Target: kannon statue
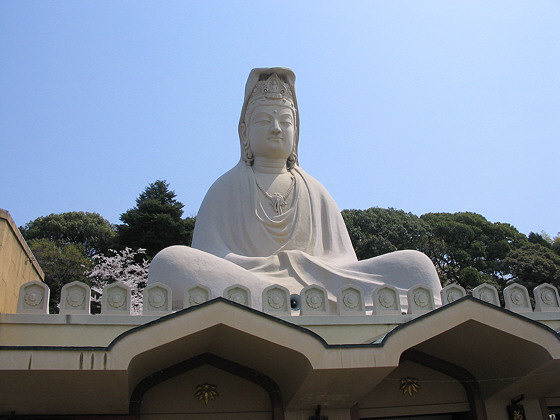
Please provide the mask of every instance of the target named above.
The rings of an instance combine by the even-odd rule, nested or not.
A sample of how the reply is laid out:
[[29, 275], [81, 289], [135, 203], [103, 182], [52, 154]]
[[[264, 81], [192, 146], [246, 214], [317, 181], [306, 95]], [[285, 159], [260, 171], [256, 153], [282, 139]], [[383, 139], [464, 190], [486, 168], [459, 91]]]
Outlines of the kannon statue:
[[151, 262], [148, 283], [161, 282], [170, 286], [173, 294], [173, 309], [182, 308], [184, 292], [192, 284], [203, 284], [211, 290], [213, 297], [222, 296], [226, 287], [239, 283], [251, 290], [253, 307], [260, 308], [262, 291], [270, 285], [279, 284], [296, 294], [312, 283], [326, 288], [332, 306], [336, 301], [337, 290], [352, 283], [363, 290], [367, 306], [372, 307], [372, 290], [383, 283], [397, 287], [402, 297], [410, 287], [421, 284], [432, 289], [437, 299], [441, 285], [433, 264], [426, 255], [413, 250], [397, 251], [366, 260], [358, 261], [338, 207], [323, 186], [300, 167], [298, 162], [299, 116], [294, 84], [296, 75], [288, 68], [260, 68], [251, 71], [246, 86], [244, 102], [239, 123], [241, 157], [239, 163], [223, 175], [211, 186], [198, 212], [192, 246], [171, 246], [159, 252]]

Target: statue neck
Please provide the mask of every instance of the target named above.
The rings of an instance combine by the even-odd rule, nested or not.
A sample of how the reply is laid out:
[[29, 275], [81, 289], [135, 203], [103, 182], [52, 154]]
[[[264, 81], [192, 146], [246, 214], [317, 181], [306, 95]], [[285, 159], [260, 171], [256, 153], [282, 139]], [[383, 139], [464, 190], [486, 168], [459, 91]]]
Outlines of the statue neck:
[[253, 171], [259, 173], [267, 173], [278, 174], [287, 173], [286, 163], [286, 159], [275, 159], [260, 157], [255, 157], [253, 164]]

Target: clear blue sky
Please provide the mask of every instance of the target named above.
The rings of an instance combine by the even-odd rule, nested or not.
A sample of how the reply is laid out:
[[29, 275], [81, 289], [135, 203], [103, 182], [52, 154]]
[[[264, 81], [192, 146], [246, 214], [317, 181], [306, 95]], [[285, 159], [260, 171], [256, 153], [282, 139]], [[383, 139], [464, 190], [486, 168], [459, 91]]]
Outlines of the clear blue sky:
[[116, 224], [121, 213], [134, 206], [136, 198], [151, 181], [166, 179], [185, 206], [185, 215], [195, 215], [209, 185], [239, 160], [237, 125], [247, 76], [253, 67], [284, 66], [294, 69], [301, 118], [300, 161], [303, 168], [326, 186], [340, 208], [392, 207], [415, 213], [473, 211], [493, 221], [510, 223], [524, 233], [545, 231], [553, 236], [560, 230], [560, 23], [560, 2], [556, 0], [374, 1], [49, 1], [1, 0], [0, 5], [0, 207], [9, 211], [19, 226], [39, 216], [76, 210], [96, 212]]

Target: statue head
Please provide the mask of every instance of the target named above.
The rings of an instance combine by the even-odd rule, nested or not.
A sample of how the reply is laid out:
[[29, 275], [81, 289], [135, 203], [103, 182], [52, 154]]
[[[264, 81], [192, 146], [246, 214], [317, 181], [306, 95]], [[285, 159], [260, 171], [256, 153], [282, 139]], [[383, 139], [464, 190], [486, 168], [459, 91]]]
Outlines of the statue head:
[[287, 160], [286, 165], [289, 170], [299, 163], [297, 157], [299, 134], [299, 117], [295, 92], [295, 75], [290, 69], [277, 67], [275, 68], [263, 68], [253, 69], [250, 74], [246, 85], [244, 102], [239, 123], [239, 133], [241, 145], [241, 159], [245, 161], [247, 165], [252, 165], [253, 161], [253, 153], [250, 146], [247, 133], [254, 110], [263, 105], [274, 105], [280, 107], [291, 109], [293, 114], [294, 128], [293, 148]]

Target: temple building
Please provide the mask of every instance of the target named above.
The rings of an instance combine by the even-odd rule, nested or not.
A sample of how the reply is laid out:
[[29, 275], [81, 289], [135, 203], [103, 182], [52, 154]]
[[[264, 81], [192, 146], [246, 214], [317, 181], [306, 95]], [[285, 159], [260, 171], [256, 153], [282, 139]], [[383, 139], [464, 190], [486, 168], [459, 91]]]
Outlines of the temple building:
[[[264, 290], [261, 308], [251, 307], [248, 289], [239, 285], [230, 287], [217, 297], [202, 285], [195, 285], [185, 292], [185, 309], [171, 310], [171, 289], [156, 282], [145, 289], [143, 315], [131, 315], [130, 290], [118, 282], [106, 287], [101, 315], [90, 315], [90, 287], [75, 281], [62, 289], [59, 314], [48, 314], [49, 289], [42, 281], [42, 273], [17, 231], [4, 227], [0, 249], [1, 267], [13, 264], [16, 244], [29, 259], [22, 258], [18, 268], [2, 279], [4, 305], [0, 317], [0, 418], [29, 419], [298, 419], [438, 419], [548, 419], [560, 412], [560, 309], [558, 293], [554, 286], [540, 285], [530, 296], [522, 286], [514, 284], [504, 290], [505, 309], [492, 285], [481, 285], [468, 296], [459, 285], [448, 286], [441, 291], [442, 307], [436, 307], [429, 289], [422, 287], [409, 289], [407, 313], [403, 313], [395, 288], [388, 285], [376, 289], [374, 309], [366, 310], [362, 291], [353, 286], [343, 287], [338, 295], [336, 312], [327, 306], [326, 290], [311, 285], [295, 297], [279, 284]], [[2, 213], [5, 225], [15, 226], [7, 212]], [[4, 290], [19, 289], [17, 300]], [[32, 268], [34, 279], [25, 274]]]

